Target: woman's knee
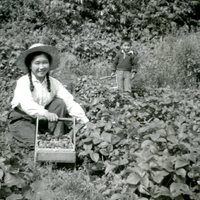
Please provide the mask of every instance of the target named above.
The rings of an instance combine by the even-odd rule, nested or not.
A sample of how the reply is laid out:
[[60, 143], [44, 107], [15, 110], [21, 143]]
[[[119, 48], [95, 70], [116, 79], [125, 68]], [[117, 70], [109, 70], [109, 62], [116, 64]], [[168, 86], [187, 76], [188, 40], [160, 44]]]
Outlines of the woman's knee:
[[58, 98], [57, 97], [54, 101], [54, 105], [55, 104], [59, 107], [66, 107], [65, 103], [62, 99]]
[[66, 115], [64, 114], [67, 113], [67, 109], [65, 104], [63, 100], [59, 98], [56, 98], [56, 100], [55, 98], [47, 108], [49, 111], [57, 114], [60, 116]]
[[47, 107], [48, 110], [54, 109], [57, 108], [55, 109], [60, 108], [66, 108], [66, 106], [63, 100], [59, 98], [55, 98]]

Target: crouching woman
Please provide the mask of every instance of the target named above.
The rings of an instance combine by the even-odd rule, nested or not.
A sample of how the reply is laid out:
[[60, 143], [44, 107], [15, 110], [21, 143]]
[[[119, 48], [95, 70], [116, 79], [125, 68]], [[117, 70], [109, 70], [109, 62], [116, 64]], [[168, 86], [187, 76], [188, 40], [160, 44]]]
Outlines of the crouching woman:
[[17, 66], [27, 73], [17, 80], [14, 96], [11, 103], [12, 107], [12, 111], [9, 115], [9, 131], [12, 137], [17, 143], [19, 146], [26, 147], [34, 147], [35, 133], [35, 126], [37, 117], [44, 120], [40, 120], [39, 128], [39, 132], [43, 133], [48, 132], [55, 135], [60, 135], [64, 134], [64, 122], [58, 120], [59, 117], [66, 117], [67, 114], [74, 117], [82, 123], [86, 124], [89, 120], [86, 116], [84, 111], [78, 103], [74, 101], [73, 97], [63, 85], [56, 79], [49, 75], [50, 70], [57, 68], [59, 64], [59, 52], [55, 47], [38, 43], [33, 45], [19, 56]]

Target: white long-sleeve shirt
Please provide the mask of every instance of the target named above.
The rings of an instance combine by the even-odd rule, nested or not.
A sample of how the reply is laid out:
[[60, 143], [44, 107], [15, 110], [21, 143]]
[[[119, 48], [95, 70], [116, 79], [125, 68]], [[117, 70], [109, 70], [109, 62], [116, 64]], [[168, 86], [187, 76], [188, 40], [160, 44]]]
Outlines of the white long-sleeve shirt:
[[13, 109], [14, 108], [18, 106], [27, 114], [31, 116], [39, 116], [37, 115], [43, 116], [45, 112], [49, 111], [45, 109], [45, 106], [49, 104], [55, 97], [57, 97], [61, 99], [65, 102], [67, 110], [71, 116], [75, 117], [83, 123], [87, 123], [89, 121], [85, 114], [84, 110], [81, 107], [77, 102], [75, 102], [73, 97], [67, 90], [59, 81], [52, 77], [48, 77], [50, 78], [51, 86], [51, 92], [48, 91], [47, 86], [47, 82], [46, 77], [42, 83], [36, 79], [36, 78], [32, 73], [32, 79], [34, 87], [34, 91], [32, 92], [31, 93], [30, 86], [30, 81], [28, 75], [23, 76], [17, 80], [17, 84], [14, 92], [14, 96], [11, 103]]

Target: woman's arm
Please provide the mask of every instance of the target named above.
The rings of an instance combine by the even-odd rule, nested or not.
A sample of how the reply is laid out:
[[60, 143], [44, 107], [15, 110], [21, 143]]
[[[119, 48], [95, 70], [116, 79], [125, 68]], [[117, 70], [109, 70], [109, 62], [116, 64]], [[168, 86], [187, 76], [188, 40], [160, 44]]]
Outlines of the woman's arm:
[[58, 80], [54, 79], [52, 79], [55, 87], [56, 87], [56, 95], [57, 97], [62, 99], [65, 103], [68, 111], [71, 116], [75, 117], [82, 123], [87, 123], [89, 121], [85, 114], [85, 113], [81, 106], [76, 102], [75, 102], [73, 97], [63, 85]]
[[14, 96], [12, 102], [11, 101], [12, 108], [18, 107], [17, 106], [27, 114], [34, 117], [39, 116], [45, 116], [45, 115], [48, 111], [43, 107], [45, 106], [40, 105], [36, 102], [34, 100], [32, 96], [32, 94], [29, 87], [29, 83], [26, 79], [25, 76], [17, 81], [16, 87], [14, 92]]

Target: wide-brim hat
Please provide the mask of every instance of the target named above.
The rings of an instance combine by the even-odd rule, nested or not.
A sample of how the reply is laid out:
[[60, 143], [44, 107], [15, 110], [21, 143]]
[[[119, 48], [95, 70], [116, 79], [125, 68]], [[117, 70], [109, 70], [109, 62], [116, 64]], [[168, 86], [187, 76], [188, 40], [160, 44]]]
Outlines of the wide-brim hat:
[[60, 66], [59, 65], [60, 59], [59, 52], [56, 48], [52, 46], [39, 43], [36, 43], [29, 47], [29, 49], [24, 51], [18, 58], [17, 61], [17, 67], [26, 72], [27, 72], [28, 68], [26, 65], [25, 61], [28, 55], [29, 55], [35, 52], [43, 52], [49, 55], [51, 58], [50, 70], [53, 70]]

